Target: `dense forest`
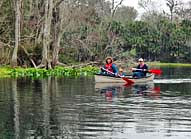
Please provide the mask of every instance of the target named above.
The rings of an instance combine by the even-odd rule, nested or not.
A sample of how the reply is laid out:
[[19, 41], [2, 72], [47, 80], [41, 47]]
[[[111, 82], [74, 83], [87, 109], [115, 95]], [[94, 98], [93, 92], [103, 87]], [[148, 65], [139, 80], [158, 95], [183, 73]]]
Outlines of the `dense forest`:
[[177, 62], [191, 62], [191, 1], [187, 3], [184, 3], [173, 0], [165, 0], [168, 10], [157, 11], [155, 7], [156, 2], [149, 0], [139, 0], [139, 6], [144, 11], [140, 18], [138, 12], [138, 11], [132, 7], [124, 6], [123, 3], [126, 0], [112, 0], [108, 1], [104, 0], [0, 0], [0, 64], [15, 66], [38, 67], [46, 67], [51, 68], [57, 65], [65, 65], [78, 62], [88, 62], [102, 60], [107, 56], [111, 56], [117, 60], [127, 60], [130, 58], [135, 58], [142, 57], [148, 61]]

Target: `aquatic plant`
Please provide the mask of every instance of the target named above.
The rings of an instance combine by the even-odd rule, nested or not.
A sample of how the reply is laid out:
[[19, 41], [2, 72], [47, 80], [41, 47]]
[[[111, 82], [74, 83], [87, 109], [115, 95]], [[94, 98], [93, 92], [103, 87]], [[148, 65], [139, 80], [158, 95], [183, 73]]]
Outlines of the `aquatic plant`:
[[0, 77], [25, 77], [40, 78], [52, 76], [57, 76], [55, 77], [62, 76], [72, 76], [76, 77], [83, 76], [89, 76], [94, 74], [98, 72], [99, 69], [97, 67], [87, 66], [88, 67], [76, 68], [58, 67], [49, 70], [45, 69], [26, 68], [0, 68]]

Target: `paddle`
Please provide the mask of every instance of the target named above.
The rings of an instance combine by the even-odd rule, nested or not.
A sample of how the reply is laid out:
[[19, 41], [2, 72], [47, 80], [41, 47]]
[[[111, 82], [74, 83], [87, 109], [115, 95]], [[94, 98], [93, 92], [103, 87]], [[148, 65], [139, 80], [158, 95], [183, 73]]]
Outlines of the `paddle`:
[[[156, 69], [149, 69], [151, 70], [146, 70], [146, 71], [157, 75], [161, 75], [162, 74], [162, 70]], [[145, 70], [141, 69], [131, 68], [134, 70], [144, 71]]]
[[[126, 77], [122, 76], [118, 74], [117, 77], [119, 77], [123, 79], [123, 80], [127, 82], [127, 84], [133, 84], [134, 82], [134, 81], [129, 79]], [[101, 68], [101, 69], [111, 74], [116, 76], [115, 73], [112, 72], [102, 67]]]

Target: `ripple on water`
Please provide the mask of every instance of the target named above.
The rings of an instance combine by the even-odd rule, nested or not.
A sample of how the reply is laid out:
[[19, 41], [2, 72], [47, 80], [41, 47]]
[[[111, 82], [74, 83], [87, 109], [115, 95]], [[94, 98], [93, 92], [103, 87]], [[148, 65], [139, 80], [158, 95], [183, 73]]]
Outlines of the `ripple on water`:
[[187, 79], [183, 78], [185, 79], [155, 79], [154, 82], [155, 83], [167, 84], [171, 84], [184, 83], [191, 83], [191, 79]]
[[[86, 83], [79, 83], [75, 80], [76, 84], [72, 85], [73, 81], [69, 82], [61, 82], [61, 81], [54, 83], [53, 79], [48, 89], [42, 91], [46, 84], [35, 87], [23, 86], [24, 81], [13, 91], [8, 88], [7, 91], [1, 87], [0, 95], [1, 129], [6, 135], [11, 132], [13, 135], [20, 131], [19, 135], [24, 138], [24, 134], [29, 138], [58, 138], [81, 139], [125, 139], [129, 138], [136, 139], [146, 139], [150, 138], [155, 139], [191, 139], [191, 105], [190, 84], [186, 78], [181, 85], [182, 80], [174, 80], [155, 79], [152, 88], [156, 85], [160, 87], [160, 94], [156, 97], [152, 97], [146, 94], [139, 94], [134, 92], [133, 88], [138, 90], [140, 86], [133, 86], [126, 88], [117, 87], [114, 95], [106, 95], [102, 92], [98, 91], [94, 92], [95, 87]], [[120, 92], [121, 89], [124, 92]]]

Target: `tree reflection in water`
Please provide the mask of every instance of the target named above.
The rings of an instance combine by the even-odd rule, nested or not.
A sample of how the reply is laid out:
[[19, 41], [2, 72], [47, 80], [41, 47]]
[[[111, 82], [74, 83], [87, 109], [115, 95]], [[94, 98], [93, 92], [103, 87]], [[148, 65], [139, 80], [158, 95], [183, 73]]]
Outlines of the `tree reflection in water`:
[[[1, 125], [0, 130], [1, 130], [0, 134], [1, 138], [83, 138], [91, 136], [96, 137], [103, 133], [112, 136], [114, 129], [118, 128], [119, 125], [115, 125], [114, 122], [119, 122], [122, 130], [129, 129], [124, 127], [124, 121], [128, 122], [126, 118], [131, 121], [132, 114], [125, 110], [133, 107], [126, 104], [130, 105], [134, 102], [125, 101], [125, 97], [138, 96], [159, 96], [160, 93], [156, 93], [154, 84], [150, 85], [137, 85], [129, 86], [121, 84], [94, 84], [91, 79], [77, 79], [50, 78], [35, 80], [24, 78], [22, 79], [8, 79], [0, 80], [0, 103], [1, 113], [0, 117]], [[117, 105], [107, 105], [104, 100], [104, 97], [110, 102], [114, 101], [114, 99], [123, 100], [124, 103], [114, 103]], [[131, 99], [137, 103], [137, 99]], [[125, 121], [119, 118], [125, 117]], [[100, 92], [103, 96], [105, 97], [100, 96]], [[128, 107], [123, 108], [124, 105]], [[94, 91], [96, 86], [96, 92]], [[119, 121], [115, 120], [120, 119]]]

